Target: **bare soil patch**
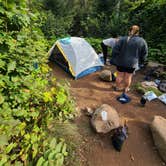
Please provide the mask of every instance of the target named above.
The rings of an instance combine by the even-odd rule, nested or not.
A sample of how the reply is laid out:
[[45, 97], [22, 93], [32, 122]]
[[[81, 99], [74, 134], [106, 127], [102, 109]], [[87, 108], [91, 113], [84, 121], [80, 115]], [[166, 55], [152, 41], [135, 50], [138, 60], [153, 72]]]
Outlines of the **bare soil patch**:
[[[81, 114], [75, 121], [79, 129], [79, 132], [82, 136], [84, 141], [82, 143], [81, 149], [79, 149], [79, 154], [81, 157], [81, 166], [161, 166], [165, 165], [161, 159], [154, 145], [149, 125], [152, 121], [154, 116], [157, 115], [164, 116], [162, 117], [166, 118], [166, 106], [158, 100], [155, 100], [147, 103], [145, 107], [141, 107], [139, 103], [141, 96], [136, 92], [132, 88], [129, 94], [132, 100], [130, 103], [124, 105], [120, 103], [115, 99], [122, 93], [113, 91], [112, 87], [113, 83], [109, 82], [104, 82], [99, 79], [99, 74], [101, 71], [94, 73], [77, 80], [73, 80], [70, 75], [62, 70], [61, 68], [54, 64], [50, 64], [53, 70], [53, 75], [58, 79], [66, 79], [70, 82], [71, 86], [71, 94], [75, 99], [77, 106], [80, 110], [83, 110], [86, 107], [96, 108], [102, 104], [108, 104], [114, 107], [117, 111], [121, 117], [125, 118], [128, 122], [129, 132], [129, 136], [124, 144], [121, 152], [116, 152], [111, 144], [110, 136], [108, 134], [104, 135], [98, 134], [93, 131], [90, 126], [89, 119], [83, 111], [81, 111]], [[137, 72], [133, 79], [133, 84], [139, 82], [143, 80], [144, 76], [141, 72]], [[109, 69], [115, 71], [114, 67], [106, 66], [105, 69]]]

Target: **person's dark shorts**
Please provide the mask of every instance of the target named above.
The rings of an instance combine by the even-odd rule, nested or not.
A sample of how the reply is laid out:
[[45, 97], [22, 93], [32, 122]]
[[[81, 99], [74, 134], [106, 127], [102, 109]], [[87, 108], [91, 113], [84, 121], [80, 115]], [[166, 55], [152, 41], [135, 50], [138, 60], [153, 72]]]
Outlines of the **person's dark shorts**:
[[133, 73], [135, 70], [135, 68], [129, 68], [125, 67], [117, 66], [117, 70], [120, 72], [122, 72]]

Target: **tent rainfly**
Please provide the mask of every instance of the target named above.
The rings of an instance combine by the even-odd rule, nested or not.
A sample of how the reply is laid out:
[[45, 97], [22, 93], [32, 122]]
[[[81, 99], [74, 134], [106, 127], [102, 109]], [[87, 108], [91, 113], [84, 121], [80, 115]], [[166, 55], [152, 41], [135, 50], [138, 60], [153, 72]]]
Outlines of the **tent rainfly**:
[[59, 65], [66, 71], [70, 73], [76, 79], [77, 79], [84, 76], [94, 72], [101, 69], [103, 66], [103, 64], [100, 58], [92, 47], [85, 39], [77, 37], [67, 37], [69, 38], [64, 38], [56, 41], [54, 45], [52, 47], [49, 52], [49, 60], [56, 62]]

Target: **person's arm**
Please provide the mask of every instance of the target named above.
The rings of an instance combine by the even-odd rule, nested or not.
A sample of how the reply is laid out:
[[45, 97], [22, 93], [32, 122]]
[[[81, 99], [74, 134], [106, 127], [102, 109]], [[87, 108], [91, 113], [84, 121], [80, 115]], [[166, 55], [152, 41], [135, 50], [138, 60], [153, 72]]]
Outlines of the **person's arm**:
[[115, 60], [116, 57], [119, 56], [122, 43], [122, 40], [119, 40], [119, 42], [118, 40], [112, 50], [112, 58], [111, 56], [110, 64], [114, 64]]
[[148, 48], [147, 44], [145, 40], [143, 40], [143, 43], [141, 51], [140, 60], [140, 66], [142, 63], [143, 65], [146, 60], [148, 55]]
[[117, 42], [113, 48], [112, 50], [112, 54], [114, 57], [114, 53], [116, 55], [119, 55], [121, 46], [122, 44], [122, 40], [121, 40], [117, 41]]

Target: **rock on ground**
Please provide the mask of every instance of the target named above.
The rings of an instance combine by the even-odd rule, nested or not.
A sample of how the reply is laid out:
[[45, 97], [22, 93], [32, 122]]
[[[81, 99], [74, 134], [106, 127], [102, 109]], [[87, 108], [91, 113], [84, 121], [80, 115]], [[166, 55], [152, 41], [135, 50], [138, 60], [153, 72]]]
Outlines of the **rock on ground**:
[[93, 127], [96, 131], [96, 132], [101, 133], [106, 133], [120, 126], [120, 119], [118, 114], [116, 110], [112, 107], [106, 104], [103, 104], [102, 106], [97, 109], [96, 110], [93, 114], [91, 121], [91, 123]]
[[166, 163], [166, 119], [160, 116], [155, 116], [153, 121], [151, 125], [151, 129], [154, 141], [155, 144], [161, 156]]
[[103, 70], [100, 74], [100, 79], [104, 81], [108, 81], [108, 82], [112, 81], [112, 75], [111, 71], [107, 70]]

